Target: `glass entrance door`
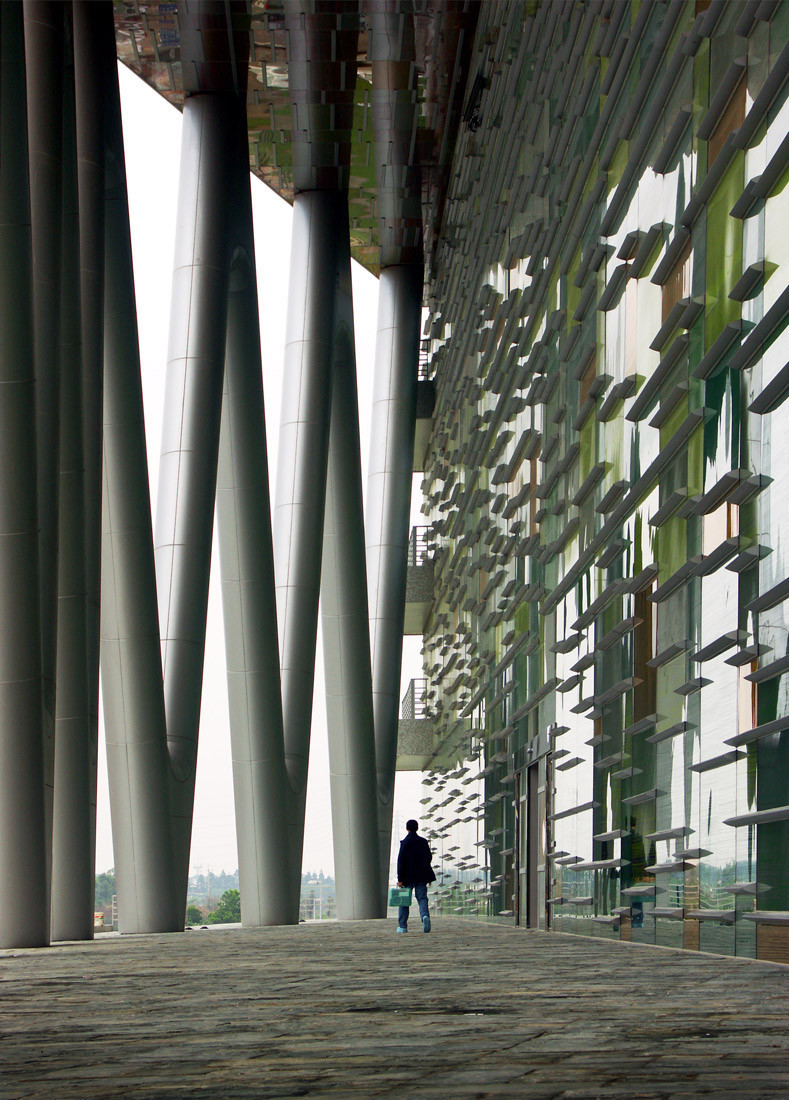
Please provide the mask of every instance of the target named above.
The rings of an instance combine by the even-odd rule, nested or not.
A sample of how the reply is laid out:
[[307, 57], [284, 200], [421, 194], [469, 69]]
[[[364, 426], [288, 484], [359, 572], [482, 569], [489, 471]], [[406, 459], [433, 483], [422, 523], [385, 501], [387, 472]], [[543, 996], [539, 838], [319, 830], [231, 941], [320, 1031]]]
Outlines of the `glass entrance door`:
[[546, 817], [545, 794], [539, 787], [539, 764], [535, 763], [520, 771], [516, 778], [516, 836], [517, 840], [516, 859], [518, 887], [516, 901], [516, 922], [527, 927], [539, 927], [540, 920], [545, 916], [544, 894], [545, 886], [545, 829]]
[[540, 800], [538, 790], [538, 779], [539, 765], [535, 763], [528, 767], [525, 773], [527, 793], [526, 806], [526, 862], [527, 866], [526, 921], [528, 927], [539, 927], [539, 876], [538, 867], [544, 867], [544, 849], [541, 855], [542, 840], [544, 836], [544, 804], [540, 813]]

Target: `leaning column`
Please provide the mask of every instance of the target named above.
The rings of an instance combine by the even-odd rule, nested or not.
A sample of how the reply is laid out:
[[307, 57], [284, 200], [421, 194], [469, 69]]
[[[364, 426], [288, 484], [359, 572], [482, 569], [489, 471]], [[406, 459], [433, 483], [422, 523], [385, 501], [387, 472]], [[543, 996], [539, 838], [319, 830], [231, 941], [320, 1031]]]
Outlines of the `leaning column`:
[[338, 274], [331, 417], [321, 591], [321, 606], [330, 764], [332, 819], [338, 914], [341, 919], [368, 919], [386, 916], [379, 885], [380, 873], [377, 834], [376, 759], [373, 717], [361, 469], [349, 238], [346, 232], [344, 252]]
[[181, 912], [185, 912], [191, 834], [222, 399], [227, 312], [231, 188], [237, 101], [233, 96], [213, 93], [190, 96], [184, 106], [169, 346], [155, 535], [155, 550], [168, 746], [172, 779], [170, 786], [174, 868]]
[[167, 750], [146, 449], [130, 233], [117, 70], [109, 65], [102, 89], [107, 117], [108, 144], [105, 176], [104, 389], [104, 445], [101, 574], [101, 666], [108, 771], [120, 925], [121, 932], [175, 931], [183, 927], [184, 911], [180, 907], [174, 881], [170, 827]]
[[310, 191], [297, 194], [294, 200], [290, 276], [274, 526], [274, 537], [285, 753], [292, 796], [289, 800], [290, 873], [291, 901], [298, 905], [311, 723], [330, 417], [335, 300], [340, 227], [347, 222], [342, 213], [348, 197], [342, 192]]
[[83, 408], [78, 197], [74, 105], [73, 67], [64, 66], [64, 114], [60, 381], [60, 490], [58, 552], [57, 689], [56, 694], [51, 906], [53, 940], [93, 939], [94, 877], [93, 757], [96, 747], [92, 735], [86, 613], [85, 530], [85, 468], [83, 442]]
[[378, 321], [367, 504], [367, 570], [370, 588], [370, 624], [377, 770], [379, 801], [379, 838], [382, 873], [388, 875], [398, 729], [398, 714], [411, 498], [422, 280], [421, 266], [401, 265], [382, 269], [379, 282]]
[[412, 475], [422, 284], [421, 176], [413, 157], [418, 123], [416, 104], [415, 30], [412, 5], [393, 0], [368, 0], [367, 9], [373, 77], [372, 110], [375, 145], [381, 267], [367, 507], [367, 553], [379, 809], [381, 888], [384, 894], [389, 863], [398, 727], [398, 714]]
[[287, 779], [284, 755], [268, 466], [249, 169], [245, 141], [238, 140], [234, 157], [234, 240], [239, 241], [230, 270], [224, 386], [216, 501], [225, 635], [235, 809], [241, 891], [241, 914], [244, 927], [293, 923], [299, 919], [289, 900], [289, 853], [283, 839], [287, 814]]
[[329, 6], [286, 0], [284, 7], [292, 117], [294, 198], [291, 259], [274, 530], [285, 750], [292, 795], [289, 799], [289, 831], [291, 843], [291, 904], [298, 907], [310, 734], [325, 504], [338, 279], [349, 248], [347, 206], [359, 28], [359, 5], [351, 0], [339, 0]]
[[73, 9], [74, 73], [75, 88], [78, 196], [79, 208], [80, 318], [81, 341], [85, 570], [85, 611], [87, 647], [89, 756], [90, 842], [91, 859], [95, 860], [96, 802], [98, 736], [100, 624], [100, 585], [101, 541], [104, 314], [104, 180], [105, 153], [104, 97], [97, 94], [97, 89], [105, 85], [107, 70], [116, 68], [112, 8], [89, 0], [74, 0]]
[[2, 555], [0, 574], [0, 621], [4, 626], [0, 643], [0, 883], [0, 948], [41, 946], [50, 942], [44, 810], [43, 733], [39, 592], [35, 398], [32, 333], [32, 272], [22, 5], [4, 2], [0, 7], [0, 289], [0, 440], [0, 544]]
[[62, 136], [64, 119], [63, 68], [66, 6], [53, 0], [24, 0], [24, 43], [27, 77], [27, 100], [33, 271], [33, 338], [36, 384], [37, 454], [42, 673], [43, 679], [45, 788], [48, 831], [51, 835], [54, 773], [58, 594], [58, 520], [59, 500], [60, 282], [61, 254]]

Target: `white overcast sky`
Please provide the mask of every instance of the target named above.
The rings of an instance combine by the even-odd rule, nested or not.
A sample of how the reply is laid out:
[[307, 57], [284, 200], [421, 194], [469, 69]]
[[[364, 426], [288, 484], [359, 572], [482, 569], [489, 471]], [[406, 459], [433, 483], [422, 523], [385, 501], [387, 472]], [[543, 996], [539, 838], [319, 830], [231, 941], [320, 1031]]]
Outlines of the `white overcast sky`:
[[[124, 67], [119, 65], [139, 327], [151, 497], [156, 500], [163, 408], [171, 276], [179, 164], [181, 114]], [[224, 643], [218, 570], [218, 551], [215, 538], [210, 592], [191, 860], [192, 870], [233, 871], [237, 866]], [[251, 179], [260, 306], [265, 398], [271, 485], [276, 483], [277, 431], [279, 426], [292, 208], [258, 180]], [[314, 705], [303, 868], [310, 871], [333, 870], [327, 744], [321, 656], [319, 652]], [[378, 281], [354, 262], [353, 276], [362, 458], [366, 470], [369, 441]], [[100, 734], [96, 867], [100, 871], [113, 866], [113, 862], [103, 729]], [[395, 812], [405, 817], [415, 814], [419, 788], [416, 775], [398, 776]], [[420, 674], [418, 639], [407, 639], [404, 679]]]

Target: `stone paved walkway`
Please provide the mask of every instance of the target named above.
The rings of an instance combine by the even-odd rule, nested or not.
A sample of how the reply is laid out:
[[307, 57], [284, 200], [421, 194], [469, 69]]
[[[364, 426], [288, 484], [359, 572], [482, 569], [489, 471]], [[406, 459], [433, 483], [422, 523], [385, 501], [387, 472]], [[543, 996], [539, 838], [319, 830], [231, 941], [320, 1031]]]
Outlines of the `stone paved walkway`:
[[39, 951], [0, 952], [0, 1099], [90, 1100], [94, 1098], [260, 1100], [277, 1097], [434, 1098], [538, 1097], [542, 1098], [789, 1097], [789, 967], [438, 919], [431, 934], [394, 935], [394, 921], [299, 926], [257, 931], [215, 929], [171, 936], [111, 937]]

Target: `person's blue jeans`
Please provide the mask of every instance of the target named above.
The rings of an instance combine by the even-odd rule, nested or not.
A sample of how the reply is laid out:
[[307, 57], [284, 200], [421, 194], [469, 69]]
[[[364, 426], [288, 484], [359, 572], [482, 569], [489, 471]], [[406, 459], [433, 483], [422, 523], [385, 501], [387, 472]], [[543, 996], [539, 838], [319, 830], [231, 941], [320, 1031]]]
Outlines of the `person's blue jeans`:
[[[427, 883], [418, 883], [413, 886], [414, 895], [417, 901], [419, 909], [420, 919], [429, 914], [428, 900], [427, 895]], [[398, 910], [398, 926], [406, 930], [410, 907], [406, 906], [400, 906]]]

